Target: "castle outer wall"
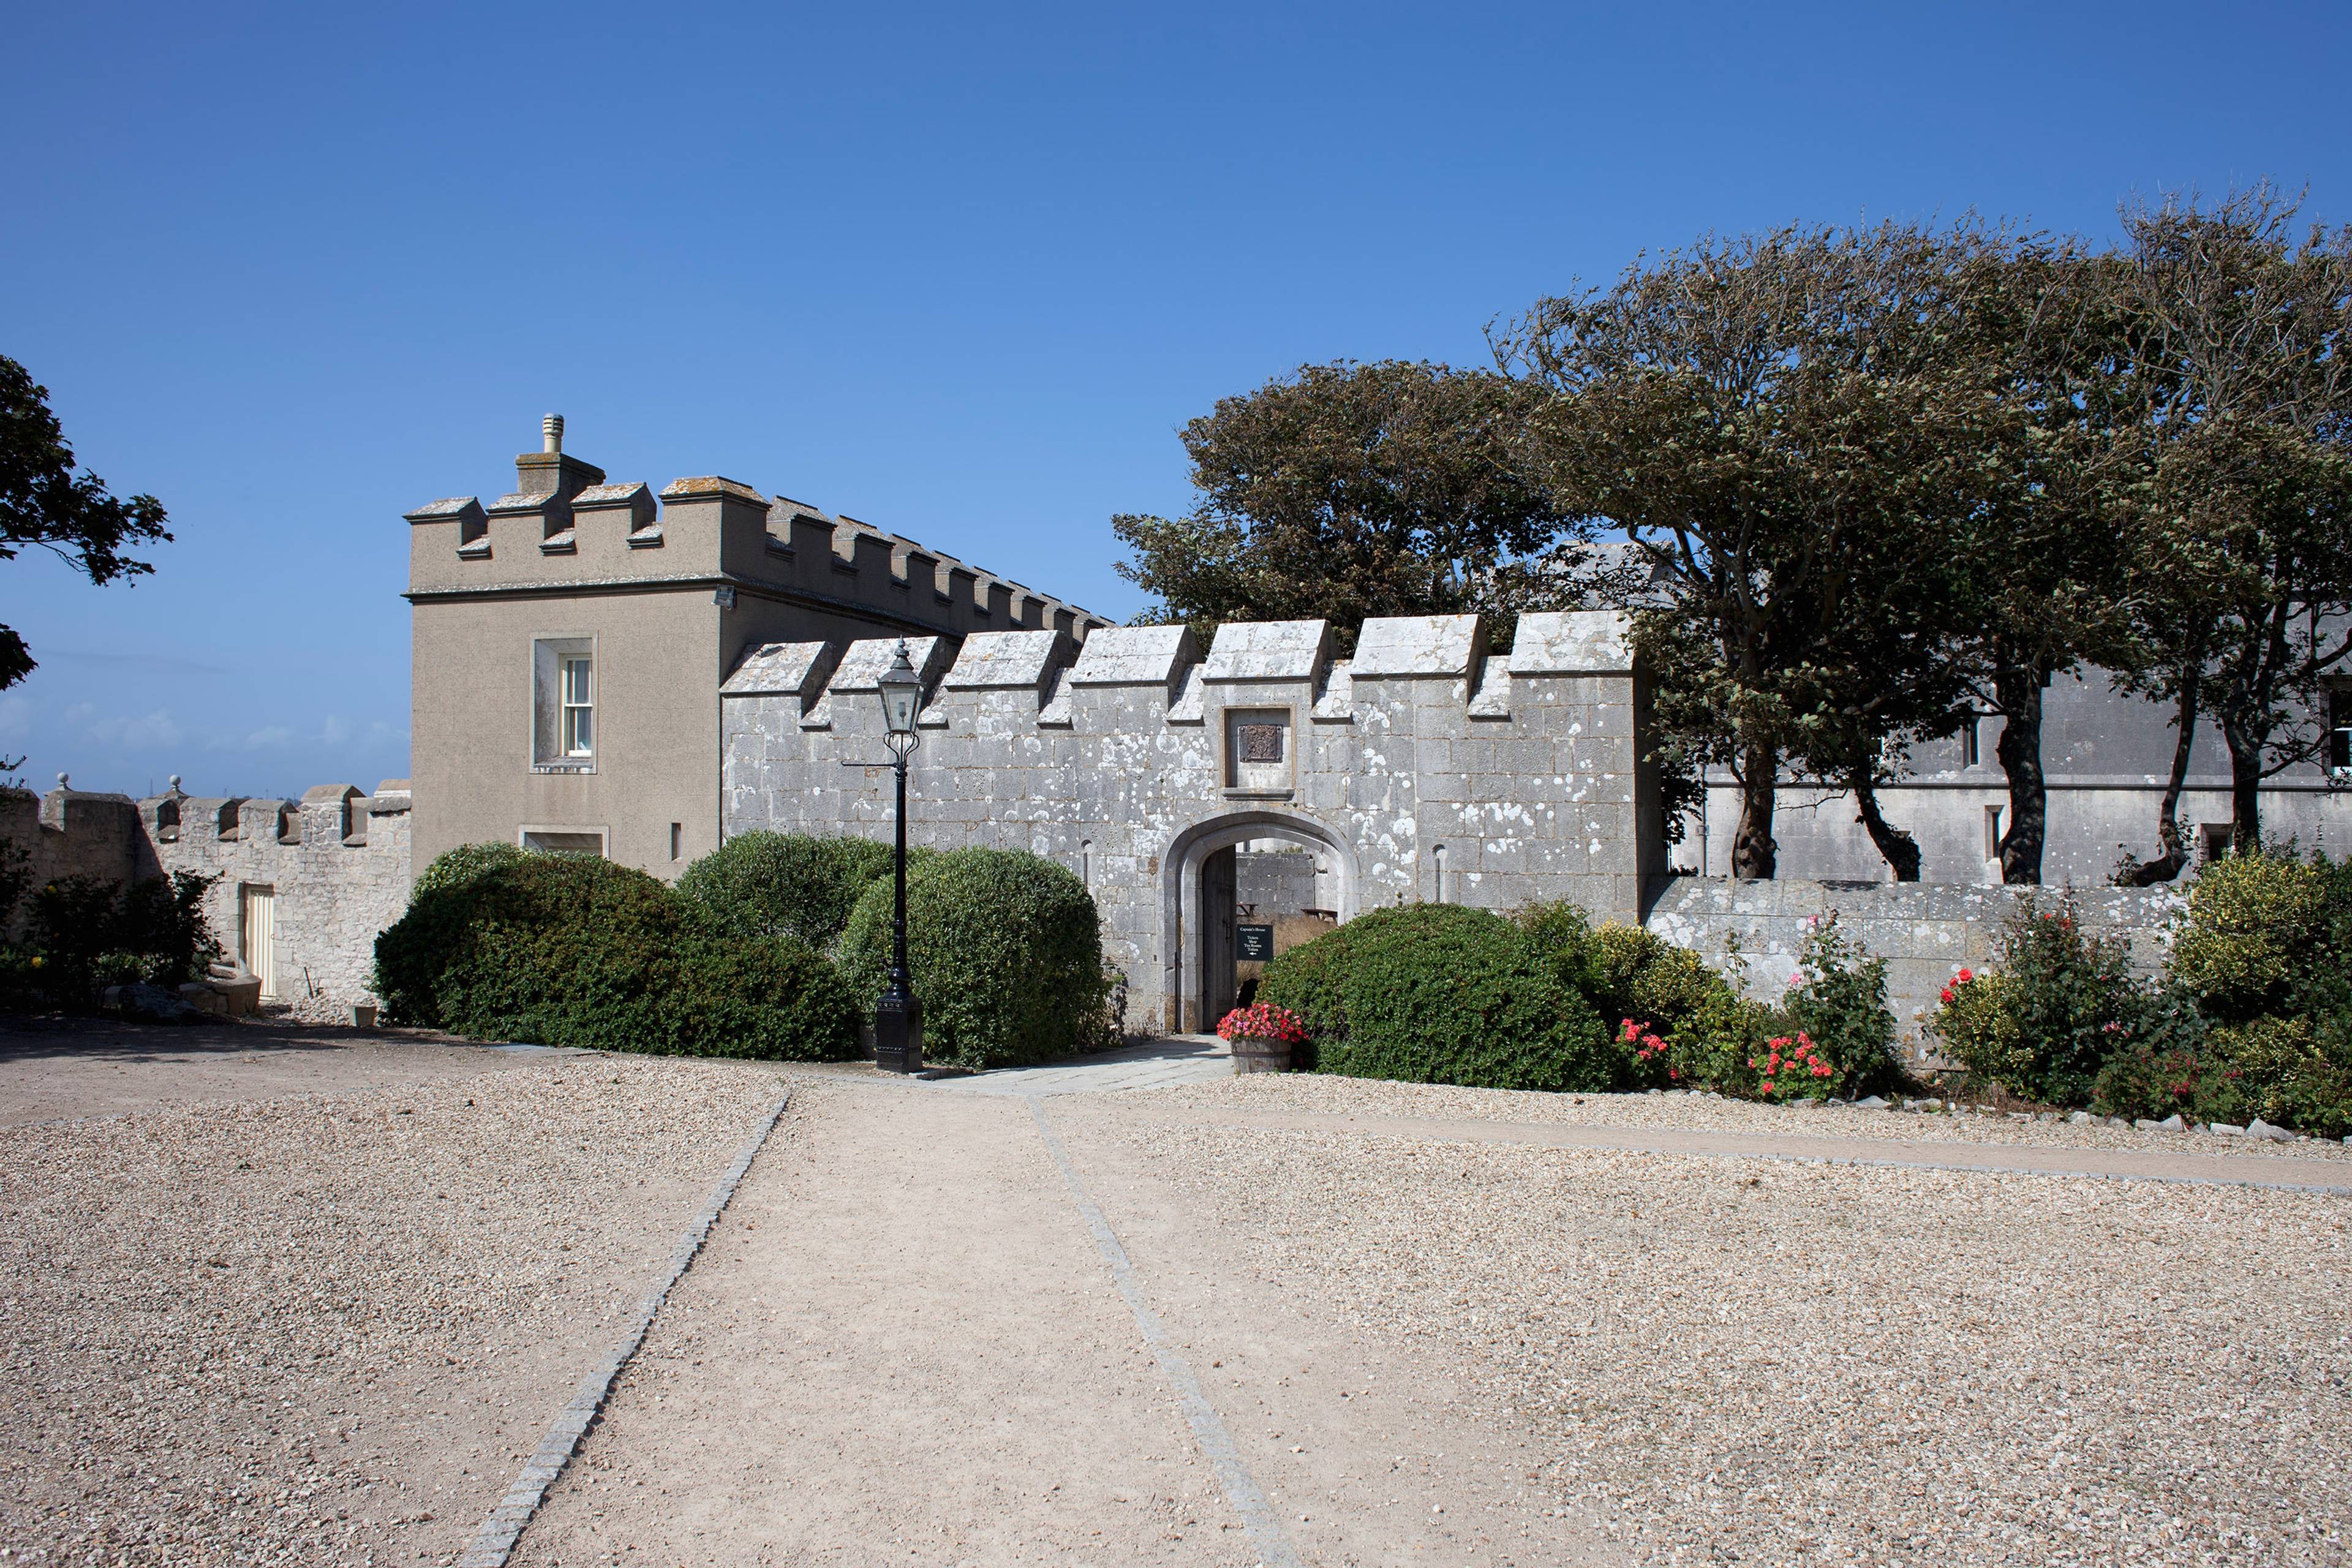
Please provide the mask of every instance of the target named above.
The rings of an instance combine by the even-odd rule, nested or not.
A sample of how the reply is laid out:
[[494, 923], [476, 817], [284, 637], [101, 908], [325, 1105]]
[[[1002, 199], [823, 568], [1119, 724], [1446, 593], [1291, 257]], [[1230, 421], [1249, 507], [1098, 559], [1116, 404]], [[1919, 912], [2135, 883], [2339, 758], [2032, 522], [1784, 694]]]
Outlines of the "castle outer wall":
[[[1219, 976], [1231, 967], [1231, 900], [1202, 900], [1204, 879], [1220, 852], [1263, 839], [1298, 844], [1317, 855], [1336, 890], [1337, 917], [1422, 899], [1508, 910], [1533, 900], [1571, 899], [1601, 919], [1639, 920], [1643, 879], [1664, 869], [1654, 781], [1636, 763], [1644, 740], [1622, 616], [1589, 612], [1523, 616], [1512, 649], [1491, 653], [1477, 616], [1374, 620], [1365, 625], [1353, 660], [1335, 659], [1329, 628], [1321, 621], [1227, 625], [1204, 655], [1183, 626], [1097, 628], [1083, 647], [1052, 630], [971, 636], [952, 658], [938, 638], [909, 638], [910, 656], [933, 688], [910, 768], [909, 839], [918, 845], [1021, 848], [1059, 861], [1085, 879], [1102, 913], [1107, 956], [1128, 976], [1130, 1026], [1191, 1031], [1213, 1027]], [[893, 787], [876, 689], [896, 641], [771, 644], [747, 656], [721, 689], [725, 831], [891, 834]]]

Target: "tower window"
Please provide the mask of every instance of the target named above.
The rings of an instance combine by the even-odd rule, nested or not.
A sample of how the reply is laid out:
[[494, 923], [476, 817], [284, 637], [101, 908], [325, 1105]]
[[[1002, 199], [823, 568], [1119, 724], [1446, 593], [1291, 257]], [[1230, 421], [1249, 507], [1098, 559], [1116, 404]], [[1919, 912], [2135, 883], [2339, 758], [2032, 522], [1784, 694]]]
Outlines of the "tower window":
[[593, 756], [593, 672], [592, 657], [584, 656], [566, 656], [562, 661], [562, 753], [568, 758], [586, 758]]

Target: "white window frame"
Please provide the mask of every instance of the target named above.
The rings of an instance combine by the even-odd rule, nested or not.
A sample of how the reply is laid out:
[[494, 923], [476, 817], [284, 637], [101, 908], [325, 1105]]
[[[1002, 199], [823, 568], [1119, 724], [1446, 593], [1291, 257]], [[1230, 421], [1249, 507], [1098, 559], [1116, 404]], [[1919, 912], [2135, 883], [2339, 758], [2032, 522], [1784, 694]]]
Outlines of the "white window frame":
[[[534, 773], [587, 774], [598, 772], [598, 697], [603, 675], [600, 642], [596, 637], [540, 633], [532, 637], [530, 673], [530, 731], [528, 742], [528, 765]], [[568, 671], [582, 659], [587, 664], [588, 700], [584, 703], [569, 702]], [[587, 746], [573, 746], [575, 715], [587, 719]]]
[[558, 660], [559, 754], [565, 759], [591, 760], [594, 757], [595, 676], [593, 652], [562, 654]]

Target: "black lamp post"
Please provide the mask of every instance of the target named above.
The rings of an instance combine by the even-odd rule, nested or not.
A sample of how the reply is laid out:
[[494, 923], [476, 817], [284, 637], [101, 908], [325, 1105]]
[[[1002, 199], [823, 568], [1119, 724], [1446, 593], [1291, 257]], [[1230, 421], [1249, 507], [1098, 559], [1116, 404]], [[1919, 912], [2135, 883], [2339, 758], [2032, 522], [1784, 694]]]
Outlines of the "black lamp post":
[[893, 665], [879, 677], [879, 692], [887, 730], [886, 740], [894, 757], [897, 791], [893, 953], [887, 988], [877, 1004], [875, 1026], [877, 1068], [909, 1074], [922, 1070], [920, 1006], [912, 991], [907, 955], [906, 878], [908, 759], [920, 742], [917, 726], [922, 699], [920, 679], [910, 665], [908, 646], [902, 637]]

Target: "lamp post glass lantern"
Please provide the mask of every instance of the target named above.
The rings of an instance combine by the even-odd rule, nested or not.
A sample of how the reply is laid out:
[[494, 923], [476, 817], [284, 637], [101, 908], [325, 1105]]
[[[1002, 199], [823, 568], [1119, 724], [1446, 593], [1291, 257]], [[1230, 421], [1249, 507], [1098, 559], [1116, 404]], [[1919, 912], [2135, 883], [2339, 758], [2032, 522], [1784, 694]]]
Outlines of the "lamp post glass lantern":
[[885, 992], [877, 1003], [875, 1025], [877, 1065], [884, 1070], [910, 1073], [922, 1070], [920, 1006], [912, 990], [907, 955], [906, 877], [907, 826], [907, 773], [909, 755], [920, 743], [917, 726], [922, 700], [920, 678], [911, 667], [907, 643], [901, 638], [893, 665], [879, 677], [878, 689], [896, 778], [896, 850], [894, 861], [895, 894], [892, 961]]

